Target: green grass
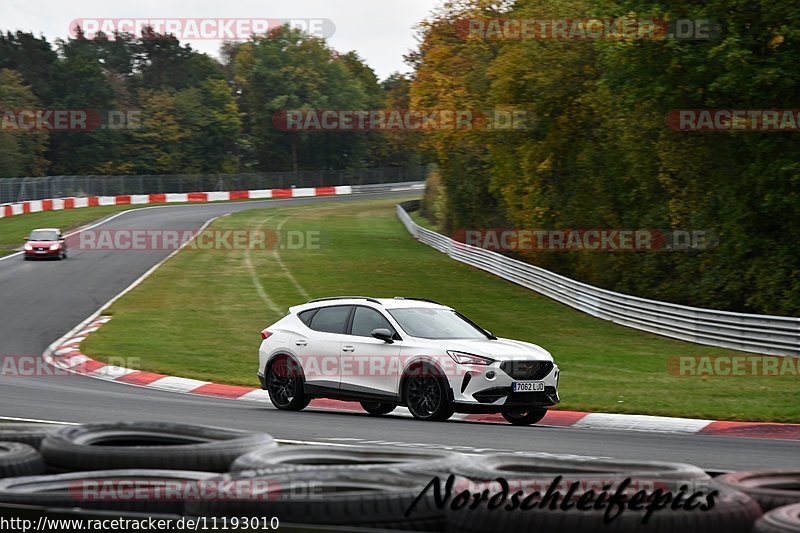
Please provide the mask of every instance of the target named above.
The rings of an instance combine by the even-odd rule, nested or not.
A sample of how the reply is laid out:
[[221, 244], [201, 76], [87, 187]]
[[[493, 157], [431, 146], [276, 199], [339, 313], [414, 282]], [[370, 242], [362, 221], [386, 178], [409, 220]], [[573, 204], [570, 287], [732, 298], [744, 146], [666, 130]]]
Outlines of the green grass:
[[[284, 230], [320, 231], [320, 249], [280, 250], [280, 261], [272, 252], [253, 251], [248, 258], [244, 251], [182, 251], [136, 289], [115, 303], [109, 312], [116, 317], [84, 343], [84, 352], [95, 358], [123, 357], [140, 358], [144, 370], [232, 384], [256, 386], [257, 354], [259, 331], [277, 319], [288, 306], [307, 301], [303, 291], [314, 297], [347, 294], [387, 296], [402, 294], [436, 299], [457, 308], [498, 335], [532, 341], [550, 350], [561, 368], [562, 409], [742, 420], [799, 421], [798, 377], [730, 377], [700, 378], [671, 376], [666, 369], [668, 357], [684, 355], [724, 355], [736, 352], [657, 337], [596, 319], [493, 276], [458, 263], [411, 238], [396, 218], [393, 200], [314, 206], [249, 210], [216, 221], [212, 229], [273, 228], [282, 223]], [[281, 313], [274, 310], [259, 297], [256, 282]]]
[[9, 217], [0, 219], [0, 256], [11, 254], [24, 244], [24, 239], [33, 229], [45, 227], [56, 227], [65, 232], [118, 212], [142, 206], [119, 205], [121, 206], [104, 206], [33, 213]]

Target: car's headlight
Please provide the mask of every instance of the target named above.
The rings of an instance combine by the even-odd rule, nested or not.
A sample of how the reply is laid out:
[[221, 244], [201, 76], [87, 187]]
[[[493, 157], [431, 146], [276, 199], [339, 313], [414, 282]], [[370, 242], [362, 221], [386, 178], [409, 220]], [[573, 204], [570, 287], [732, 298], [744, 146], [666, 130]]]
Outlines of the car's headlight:
[[471, 354], [455, 351], [447, 351], [448, 355], [455, 361], [460, 364], [488, 365], [494, 362], [492, 359]]
[[60, 244], [59, 243], [55, 243], [51, 245], [49, 249], [52, 250], [58, 250], [60, 246]]
[[24, 248], [26, 251], [30, 251], [34, 249], [33, 248], [31, 244], [27, 244], [27, 242], [24, 246]]

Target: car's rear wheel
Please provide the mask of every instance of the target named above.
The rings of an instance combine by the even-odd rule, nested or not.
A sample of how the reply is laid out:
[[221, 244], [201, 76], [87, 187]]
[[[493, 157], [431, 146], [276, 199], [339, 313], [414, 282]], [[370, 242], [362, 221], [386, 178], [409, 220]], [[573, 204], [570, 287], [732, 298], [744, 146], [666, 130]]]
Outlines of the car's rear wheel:
[[449, 400], [447, 392], [447, 386], [443, 379], [434, 372], [431, 368], [423, 366], [412, 370], [405, 382], [405, 396], [406, 404], [413, 417], [420, 420], [437, 421], [444, 421], [451, 417], [455, 411]]
[[277, 409], [297, 411], [301, 410], [309, 404], [310, 399], [304, 392], [303, 387], [304, 381], [301, 369], [295, 361], [287, 357], [283, 357], [270, 364], [266, 374], [267, 389], [272, 403]]
[[389, 413], [393, 411], [397, 406], [393, 404], [388, 403], [372, 402], [360, 402], [362, 407], [365, 411], [371, 415], [376, 416], [384, 415]]
[[542, 420], [546, 414], [547, 410], [544, 408], [533, 408], [526, 410], [511, 410], [502, 412], [502, 416], [509, 422], [514, 425], [529, 425], [534, 424]]

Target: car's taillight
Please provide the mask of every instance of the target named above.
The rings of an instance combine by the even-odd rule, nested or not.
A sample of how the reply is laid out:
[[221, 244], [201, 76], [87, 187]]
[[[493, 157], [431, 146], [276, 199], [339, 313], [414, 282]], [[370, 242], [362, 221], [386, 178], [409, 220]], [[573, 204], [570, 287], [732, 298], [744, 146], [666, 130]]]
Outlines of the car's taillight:
[[266, 329], [265, 329], [261, 331], [261, 338], [265, 340], [272, 335], [272, 332], [271, 332]]

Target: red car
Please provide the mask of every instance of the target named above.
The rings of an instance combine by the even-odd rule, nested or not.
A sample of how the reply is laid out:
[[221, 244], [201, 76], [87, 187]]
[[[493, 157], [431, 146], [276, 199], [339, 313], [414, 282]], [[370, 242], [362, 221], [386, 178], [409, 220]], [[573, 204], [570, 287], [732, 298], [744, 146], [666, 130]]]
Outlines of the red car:
[[67, 249], [66, 242], [60, 230], [55, 228], [43, 228], [33, 230], [26, 240], [27, 241], [24, 247], [24, 259], [27, 260], [41, 258], [67, 259]]

